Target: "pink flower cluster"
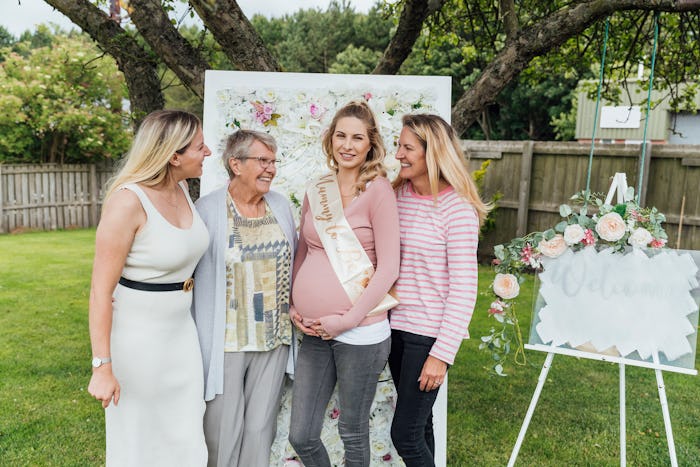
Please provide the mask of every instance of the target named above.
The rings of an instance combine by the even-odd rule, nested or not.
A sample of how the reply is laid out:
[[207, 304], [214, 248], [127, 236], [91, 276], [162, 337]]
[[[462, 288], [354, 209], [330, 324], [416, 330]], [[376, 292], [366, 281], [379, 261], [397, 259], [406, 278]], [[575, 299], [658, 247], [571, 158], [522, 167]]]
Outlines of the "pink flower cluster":
[[330, 415], [330, 418], [336, 420], [334, 419], [338, 419], [340, 412], [338, 408], [337, 407], [333, 409]]
[[655, 239], [651, 241], [649, 245], [653, 248], [663, 248], [667, 242], [667, 240], [663, 239]]
[[521, 260], [523, 263], [530, 264], [530, 262], [532, 258], [533, 250], [532, 246], [529, 243], [525, 245], [521, 251]]
[[500, 314], [504, 313], [504, 307], [505, 309], [508, 305], [500, 300], [495, 300], [495, 301], [491, 303], [488, 313], [492, 315], [496, 314]]
[[586, 246], [591, 246], [595, 244], [595, 237], [592, 230], [590, 229], [585, 229], [583, 239], [580, 241]]
[[263, 124], [271, 120], [274, 109], [273, 105], [270, 103], [263, 103], [256, 101], [251, 103], [253, 104], [255, 115], [255, 119], [258, 123]]
[[630, 210], [630, 216], [637, 222], [643, 223], [644, 222], [648, 222], [649, 220], [648, 218], [640, 214], [638, 211], [634, 210]]

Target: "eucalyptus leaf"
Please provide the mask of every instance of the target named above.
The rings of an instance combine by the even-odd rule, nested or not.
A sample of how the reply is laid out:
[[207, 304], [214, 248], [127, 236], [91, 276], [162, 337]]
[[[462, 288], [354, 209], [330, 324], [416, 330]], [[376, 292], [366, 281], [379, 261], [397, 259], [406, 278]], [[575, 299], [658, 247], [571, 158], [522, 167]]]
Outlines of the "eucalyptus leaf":
[[502, 245], [496, 245], [494, 248], [494, 253], [496, 257], [500, 260], [503, 260], [505, 257], [505, 249], [504, 245], [500, 244]]
[[561, 221], [556, 225], [554, 229], [558, 232], [563, 233], [568, 224], [568, 222], [566, 221]]
[[559, 208], [559, 212], [562, 218], [563, 217], [568, 217], [570, 214], [571, 216], [572, 211], [571, 207], [565, 204], [561, 204]]

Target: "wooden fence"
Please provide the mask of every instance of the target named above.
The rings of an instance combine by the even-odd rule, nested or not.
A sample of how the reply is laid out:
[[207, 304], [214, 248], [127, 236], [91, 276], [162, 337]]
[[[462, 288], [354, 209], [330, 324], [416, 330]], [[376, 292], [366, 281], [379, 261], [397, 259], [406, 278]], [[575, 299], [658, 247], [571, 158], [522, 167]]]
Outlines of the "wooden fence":
[[[470, 169], [476, 170], [486, 158], [492, 160], [484, 181], [484, 189], [487, 198], [497, 192], [502, 194], [496, 213], [496, 228], [485, 235], [480, 247], [481, 256], [486, 257], [492, 253], [493, 246], [529, 232], [545, 230], [559, 222], [559, 205], [567, 202], [571, 195], [585, 189], [590, 147], [579, 143], [500, 141], [463, 141], [463, 147], [471, 154]], [[28, 229], [47, 230], [95, 226], [99, 217], [103, 188], [111, 173], [111, 167], [90, 165], [0, 165], [0, 234]], [[666, 145], [647, 145], [645, 161], [645, 177], [641, 193], [641, 204], [658, 208], [667, 218], [666, 229], [669, 236], [669, 247], [700, 250], [700, 146]], [[607, 193], [611, 177], [617, 172], [625, 172], [630, 186], [637, 187], [641, 145], [597, 145], [593, 159], [591, 175], [591, 191]]]
[[[471, 154], [470, 169], [476, 170], [485, 159], [491, 160], [484, 182], [484, 191], [487, 198], [497, 192], [502, 194], [496, 213], [496, 227], [481, 240], [480, 251], [482, 257], [492, 254], [493, 246], [533, 231], [542, 231], [552, 227], [561, 220], [559, 206], [569, 201], [570, 196], [585, 189], [589, 160], [590, 146], [577, 143], [463, 141], [463, 147]], [[640, 193], [640, 205], [650, 207], [655, 205], [666, 217], [665, 229], [669, 235], [669, 247], [700, 250], [700, 146], [686, 145], [653, 145], [647, 143], [643, 184]], [[637, 192], [642, 145], [596, 145], [592, 165], [590, 187], [592, 192], [607, 194], [612, 177], [617, 171], [626, 173], [629, 186], [633, 186]]]
[[57, 164], [27, 165], [14, 165], [0, 164], [0, 233], [8, 233], [27, 230], [49, 230], [90, 227], [97, 224], [103, 194], [102, 190], [112, 173], [112, 166], [89, 164], [61, 165]]

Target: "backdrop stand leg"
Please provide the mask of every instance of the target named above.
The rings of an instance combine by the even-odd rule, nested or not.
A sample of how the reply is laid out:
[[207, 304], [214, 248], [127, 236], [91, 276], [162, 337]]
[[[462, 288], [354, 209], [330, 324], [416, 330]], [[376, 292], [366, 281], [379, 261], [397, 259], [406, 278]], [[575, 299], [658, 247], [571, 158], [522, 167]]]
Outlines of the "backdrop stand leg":
[[508, 463], [508, 467], [513, 467], [526, 433], [544, 384], [554, 356], [554, 353], [549, 352], [547, 355], [539, 377], [537, 386], [535, 390], [530, 404], [513, 450]]
[[[672, 467], [677, 467], [678, 465], [670, 417], [664, 382], [661, 370], [657, 369], [655, 371], [656, 375], [659, 397], [663, 415], [670, 458]], [[655, 360], [658, 364], [658, 356], [655, 356]]]
[[620, 380], [619, 384], [620, 388], [620, 463], [621, 467], [626, 467], [626, 400], [625, 377], [625, 363], [619, 363], [619, 374]]

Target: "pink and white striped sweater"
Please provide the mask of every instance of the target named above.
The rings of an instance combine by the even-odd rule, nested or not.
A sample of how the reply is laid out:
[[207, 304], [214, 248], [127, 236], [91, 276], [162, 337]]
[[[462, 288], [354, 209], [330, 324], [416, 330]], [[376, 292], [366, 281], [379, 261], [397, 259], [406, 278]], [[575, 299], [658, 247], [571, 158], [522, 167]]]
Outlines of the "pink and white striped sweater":
[[439, 193], [437, 207], [432, 196], [422, 196], [415, 193], [409, 181], [399, 189], [397, 196], [400, 224], [401, 246], [401, 263], [399, 277], [396, 283], [396, 290], [401, 303], [391, 311], [390, 318], [391, 328], [412, 333], [437, 338], [429, 354], [451, 365], [463, 339], [468, 337], [468, 327], [472, 316], [477, 294], [477, 252], [479, 225], [478, 217], [473, 207], [449, 187]]

